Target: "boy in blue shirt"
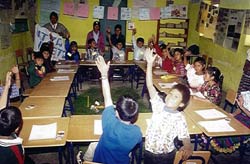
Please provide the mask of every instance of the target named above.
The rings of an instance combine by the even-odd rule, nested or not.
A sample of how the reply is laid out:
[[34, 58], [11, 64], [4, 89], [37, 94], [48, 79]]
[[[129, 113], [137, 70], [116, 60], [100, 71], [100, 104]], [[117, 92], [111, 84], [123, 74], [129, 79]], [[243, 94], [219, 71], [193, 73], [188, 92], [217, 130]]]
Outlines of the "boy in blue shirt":
[[106, 64], [103, 57], [99, 56], [96, 61], [97, 66], [101, 74], [102, 88], [103, 95], [104, 97], [105, 109], [102, 114], [102, 123], [103, 133], [96, 148], [93, 161], [96, 162], [112, 164], [128, 164], [130, 160], [129, 158], [129, 154], [136, 145], [142, 141], [142, 134], [139, 127], [133, 124], [137, 121], [139, 111], [137, 102], [128, 96], [121, 96], [117, 101], [116, 105], [116, 109], [115, 109], [111, 98], [110, 87], [108, 79], [108, 73], [110, 65], [110, 61]]

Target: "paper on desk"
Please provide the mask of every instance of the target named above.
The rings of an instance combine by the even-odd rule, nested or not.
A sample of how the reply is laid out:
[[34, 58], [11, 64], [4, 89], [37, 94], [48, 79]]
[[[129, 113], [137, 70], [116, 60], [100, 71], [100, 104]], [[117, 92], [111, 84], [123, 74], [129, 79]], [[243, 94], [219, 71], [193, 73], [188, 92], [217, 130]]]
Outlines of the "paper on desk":
[[58, 65], [58, 64], [55, 66], [57, 69], [62, 68], [71, 68], [71, 65], [64, 65], [66, 64]]
[[205, 96], [200, 92], [193, 92], [191, 88], [190, 90], [190, 95], [196, 96], [202, 98], [206, 99], [205, 98]]
[[57, 123], [50, 123], [52, 124], [40, 125], [32, 125], [31, 134], [30, 132], [29, 140], [33, 140], [50, 139], [55, 139], [56, 137], [57, 127]]
[[226, 119], [220, 119], [222, 120], [208, 121], [203, 121], [197, 122], [207, 130], [205, 131], [212, 132], [231, 132], [236, 130], [230, 126], [228, 121], [224, 120]]
[[164, 89], [165, 88], [171, 88], [178, 83], [174, 82], [172, 83], [158, 83], [160, 87]]
[[58, 68], [57, 73], [74, 73], [75, 72], [74, 69], [59, 69]]
[[219, 111], [215, 109], [207, 109], [205, 110], [199, 110], [195, 111], [195, 112], [205, 119], [215, 119], [228, 117], [226, 115]]
[[94, 120], [94, 134], [97, 135], [101, 135], [103, 133], [102, 128], [102, 124], [101, 120]]
[[167, 75], [168, 74], [167, 71], [163, 70], [156, 70], [152, 72], [156, 75]]
[[69, 80], [69, 76], [55, 76], [49, 80], [53, 81], [68, 81]]

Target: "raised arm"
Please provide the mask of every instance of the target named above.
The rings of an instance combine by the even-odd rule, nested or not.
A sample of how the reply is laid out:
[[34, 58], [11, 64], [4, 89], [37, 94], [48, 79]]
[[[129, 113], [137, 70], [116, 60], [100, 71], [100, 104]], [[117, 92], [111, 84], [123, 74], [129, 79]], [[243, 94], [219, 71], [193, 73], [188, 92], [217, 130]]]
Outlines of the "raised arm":
[[6, 77], [6, 81], [5, 85], [4, 90], [0, 98], [0, 110], [1, 110], [6, 107], [8, 98], [8, 93], [11, 83], [11, 74], [12, 74], [11, 72], [7, 72]]
[[104, 58], [102, 56], [98, 56], [96, 61], [95, 62], [101, 74], [102, 86], [102, 90], [104, 99], [105, 107], [107, 107], [111, 105], [113, 105], [112, 99], [111, 96], [110, 87], [108, 79], [108, 73], [110, 65], [110, 63], [109, 61], [106, 65]]
[[145, 56], [147, 63], [146, 79], [146, 82], [150, 98], [153, 98], [157, 92], [153, 85], [152, 74], [152, 69], [153, 63], [157, 55], [154, 55], [153, 57], [153, 50], [150, 50], [148, 47], [145, 52]]
[[15, 76], [15, 83], [18, 89], [21, 88], [20, 77], [18, 66], [14, 66], [11, 71], [12, 71], [12, 72]]

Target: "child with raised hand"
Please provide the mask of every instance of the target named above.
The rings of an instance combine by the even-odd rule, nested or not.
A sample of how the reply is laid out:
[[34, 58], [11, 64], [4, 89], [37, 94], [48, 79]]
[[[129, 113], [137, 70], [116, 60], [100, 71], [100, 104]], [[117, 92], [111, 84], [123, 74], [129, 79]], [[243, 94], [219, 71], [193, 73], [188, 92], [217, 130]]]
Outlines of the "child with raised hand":
[[123, 42], [123, 41], [118, 39], [116, 42], [116, 45], [114, 45], [111, 41], [111, 36], [109, 32], [107, 35], [109, 43], [111, 47], [113, 55], [112, 60], [119, 61], [124, 61], [125, 59], [125, 51], [123, 47], [124, 47]]
[[154, 45], [155, 50], [156, 48], [156, 52], [162, 59], [162, 69], [165, 70], [170, 73], [173, 72], [173, 65], [172, 58], [168, 50], [168, 46], [164, 44], [164, 43], [159, 46], [156, 42]]
[[136, 145], [142, 141], [142, 134], [139, 127], [134, 124], [137, 119], [139, 111], [138, 107], [138, 103], [129, 96], [122, 96], [117, 100], [115, 109], [112, 101], [109, 82], [108, 79], [108, 73], [110, 65], [109, 61], [106, 65], [103, 57], [99, 56], [96, 61], [97, 66], [101, 74], [102, 88], [103, 96], [104, 98], [105, 108], [102, 114], [102, 125], [103, 133], [95, 150], [93, 162], [97, 162], [111, 164], [128, 164], [130, 160], [129, 158], [129, 154]]
[[[204, 77], [203, 77], [205, 73], [205, 69], [206, 63], [205, 59], [202, 57], [197, 57], [195, 60], [193, 65], [187, 64], [185, 68], [187, 71], [187, 80], [190, 87], [190, 88], [195, 89], [199, 88], [204, 82]], [[184, 55], [184, 59], [185, 58], [188, 56]]]
[[[9, 98], [14, 101], [18, 100], [20, 100], [16, 98], [19, 98], [20, 95], [19, 90], [21, 86], [20, 79], [19, 71], [18, 66], [14, 66], [11, 68], [11, 72], [7, 73], [7, 75], [10, 74], [11, 81], [11, 85], [8, 87], [11, 87], [11, 92], [10, 90]], [[2, 95], [6, 86], [0, 86], [0, 96]], [[14, 76], [13, 78], [11, 77]]]
[[21, 164], [24, 163], [24, 152], [22, 146], [22, 139], [16, 136], [18, 135], [15, 134], [18, 134], [22, 125], [22, 117], [21, 113], [19, 109], [11, 106], [7, 107], [8, 91], [11, 84], [11, 72], [8, 72], [6, 76], [6, 82], [4, 90], [0, 98], [0, 153], [0, 163], [17, 163]]
[[77, 63], [78, 63], [80, 59], [80, 55], [78, 51], [78, 46], [76, 41], [73, 41], [69, 42], [69, 39], [66, 39], [65, 42], [65, 47], [66, 51], [65, 58], [66, 60], [75, 61]]
[[28, 69], [29, 79], [29, 83], [30, 87], [34, 87], [40, 83], [42, 79], [45, 75], [46, 71], [45, 72], [45, 67], [43, 65], [44, 59], [41, 53], [38, 53], [34, 55], [34, 60], [29, 64]]
[[181, 84], [176, 85], [170, 90], [168, 94], [163, 96], [157, 92], [153, 85], [152, 76], [152, 66], [154, 61], [156, 57], [150, 49], [145, 50], [145, 55], [147, 63], [146, 82], [150, 98], [153, 114], [149, 125], [147, 129], [145, 139], [145, 143], [144, 164], [158, 164], [173, 163], [176, 151], [174, 143], [174, 140], [176, 137], [183, 142], [183, 146], [179, 150], [182, 154], [182, 159], [185, 160], [192, 154], [192, 149], [187, 124], [182, 112], [188, 104], [190, 98], [190, 94], [189, 89], [185, 86]]
[[141, 37], [140, 37], [136, 39], [135, 40], [136, 29], [133, 29], [132, 32], [132, 41], [134, 52], [134, 60], [143, 60], [144, 58], [144, 53], [145, 49], [144, 44], [144, 39]]
[[175, 48], [174, 50], [173, 63], [173, 72], [171, 72], [179, 76], [184, 77], [186, 74], [185, 66], [182, 57], [183, 59], [183, 54], [184, 54], [183, 50], [179, 48]]
[[96, 59], [100, 54], [99, 49], [97, 47], [96, 40], [95, 42], [94, 38], [90, 38], [88, 41], [88, 46], [85, 59], [88, 60], [90, 60], [95, 61]]
[[204, 97], [205, 98], [199, 97], [194, 96], [194, 98], [199, 99], [205, 101], [209, 101], [217, 105], [218, 105], [221, 103], [222, 93], [221, 94], [222, 90], [221, 86], [222, 80], [221, 82], [222, 75], [220, 71], [217, 67], [208, 67], [205, 72], [204, 78], [204, 82], [198, 90]]

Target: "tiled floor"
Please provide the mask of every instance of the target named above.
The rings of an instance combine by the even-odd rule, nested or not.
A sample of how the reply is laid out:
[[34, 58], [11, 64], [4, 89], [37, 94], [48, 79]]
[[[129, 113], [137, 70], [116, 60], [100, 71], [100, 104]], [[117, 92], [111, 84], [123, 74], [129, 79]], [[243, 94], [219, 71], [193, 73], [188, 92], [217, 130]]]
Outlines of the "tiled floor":
[[[209, 164], [240, 164], [240, 158], [239, 151], [234, 152], [236, 153], [228, 154], [220, 154], [214, 155], [213, 153], [211, 160], [210, 158]], [[58, 163], [58, 154], [56, 153], [42, 153], [44, 154], [39, 154], [29, 155], [30, 158], [37, 164], [46, 164], [44, 163], [54, 164]], [[81, 92], [85, 90], [94, 85], [99, 85], [99, 83], [97, 82], [89, 82], [91, 83], [85, 82], [83, 85], [83, 90], [79, 91]], [[250, 156], [244, 156], [244, 159], [242, 160], [242, 164], [250, 164]], [[112, 85], [112, 87], [124, 85], [127, 85], [125, 81], [125, 83], [121, 82], [113, 82]], [[137, 89], [140, 94], [142, 88], [141, 87], [141, 86]], [[147, 100], [147, 96], [145, 96], [144, 98], [146, 102]], [[224, 104], [222, 102], [221, 106], [222, 108]], [[224, 95], [223, 97], [225, 97]], [[224, 100], [223, 101], [224, 103]]]

